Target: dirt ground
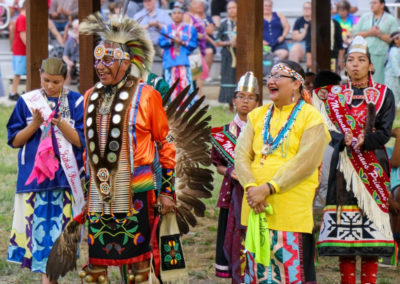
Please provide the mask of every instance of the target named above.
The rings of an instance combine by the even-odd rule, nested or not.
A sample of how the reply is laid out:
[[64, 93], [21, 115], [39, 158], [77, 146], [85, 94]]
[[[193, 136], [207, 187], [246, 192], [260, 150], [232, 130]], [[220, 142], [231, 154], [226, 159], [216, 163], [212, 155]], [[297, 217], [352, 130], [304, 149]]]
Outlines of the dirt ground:
[[[215, 277], [215, 271], [213, 266], [215, 254], [216, 234], [218, 210], [209, 206], [208, 213], [205, 218], [200, 219], [198, 226], [195, 227], [191, 233], [183, 238], [186, 259], [188, 264], [191, 283], [232, 283], [229, 281]], [[317, 283], [328, 284], [340, 283], [340, 277], [338, 261], [337, 257], [320, 257], [316, 266], [317, 276]], [[377, 284], [400, 284], [400, 267], [379, 267]], [[358, 260], [358, 269], [360, 266], [360, 260]], [[359, 280], [357, 283], [361, 283]]]

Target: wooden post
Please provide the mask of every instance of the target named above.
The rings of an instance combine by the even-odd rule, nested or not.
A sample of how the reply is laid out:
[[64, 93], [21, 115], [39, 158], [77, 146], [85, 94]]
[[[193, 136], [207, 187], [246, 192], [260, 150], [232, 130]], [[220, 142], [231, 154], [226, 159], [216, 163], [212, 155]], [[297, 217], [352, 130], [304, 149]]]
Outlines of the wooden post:
[[[95, 46], [94, 37], [95, 36], [81, 35], [79, 37], [80, 65], [80, 92], [83, 94], [90, 88], [93, 86], [96, 81], [96, 74], [94, 68], [94, 60], [93, 51]], [[88, 15], [92, 14], [96, 11], [100, 11], [100, 0], [79, 0], [79, 21], [82, 22]]]
[[316, 73], [321, 70], [330, 70], [331, 62], [331, 53], [330, 49], [331, 43], [330, 44], [331, 36], [331, 25], [330, 0], [313, 0], [312, 3], [312, 24], [311, 28], [312, 36], [311, 34], [312, 48], [312, 71]]
[[40, 69], [42, 60], [48, 57], [48, 0], [26, 0], [26, 39], [27, 57], [26, 61], [27, 67], [27, 73], [26, 92], [35, 89], [40, 88], [40, 76], [39, 69]]
[[237, 42], [236, 53], [237, 57], [236, 74], [237, 80], [248, 71], [253, 71], [258, 80], [261, 97], [262, 99], [262, 49], [263, 27], [263, 0], [238, 0], [237, 31]]

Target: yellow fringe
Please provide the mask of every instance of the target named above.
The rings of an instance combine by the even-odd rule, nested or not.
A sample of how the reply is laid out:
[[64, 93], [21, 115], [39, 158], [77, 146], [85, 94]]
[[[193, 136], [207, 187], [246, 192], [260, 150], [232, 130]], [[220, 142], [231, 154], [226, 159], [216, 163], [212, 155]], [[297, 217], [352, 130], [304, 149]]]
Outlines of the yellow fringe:
[[[354, 168], [347, 154], [347, 149], [345, 148], [339, 155], [339, 161], [338, 168], [343, 174], [346, 181], [346, 191], [352, 191], [357, 199], [359, 208], [363, 210], [371, 221], [372, 221], [380, 232], [387, 238], [392, 238], [392, 230], [391, 230], [389, 214], [382, 212], [366, 189], [363, 183]], [[330, 120], [326, 111], [324, 103], [318, 97], [314, 91], [313, 100], [313, 105], [322, 115], [330, 131], [334, 131], [341, 133], [334, 124]]]

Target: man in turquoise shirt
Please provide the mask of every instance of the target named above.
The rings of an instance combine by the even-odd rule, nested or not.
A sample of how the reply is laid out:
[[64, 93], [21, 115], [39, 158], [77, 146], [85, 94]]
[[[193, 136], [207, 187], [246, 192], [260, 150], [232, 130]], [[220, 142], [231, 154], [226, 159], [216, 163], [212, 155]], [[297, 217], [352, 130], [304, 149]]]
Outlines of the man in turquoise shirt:
[[375, 73], [373, 76], [374, 80], [379, 83], [384, 84], [384, 65], [390, 41], [390, 34], [398, 30], [397, 20], [390, 14], [385, 11], [385, 0], [371, 0], [370, 3], [371, 11], [363, 15], [354, 29], [354, 34], [363, 36], [367, 41], [373, 65], [375, 69]]

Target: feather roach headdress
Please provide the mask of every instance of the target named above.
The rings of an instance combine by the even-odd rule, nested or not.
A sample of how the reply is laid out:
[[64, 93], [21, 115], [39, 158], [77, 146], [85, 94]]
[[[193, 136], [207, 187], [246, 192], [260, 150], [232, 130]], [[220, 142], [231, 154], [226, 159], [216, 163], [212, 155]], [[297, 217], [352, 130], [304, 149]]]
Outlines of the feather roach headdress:
[[98, 12], [87, 17], [80, 25], [79, 29], [81, 34], [91, 35], [96, 34], [104, 41], [118, 43], [123, 47], [123, 50], [129, 53], [132, 69], [131, 74], [136, 77], [142, 77], [144, 73], [150, 69], [154, 53], [154, 49], [148, 34], [147, 30], [141, 27], [139, 23], [125, 16], [123, 11], [119, 16], [114, 16], [106, 23], [99, 12]]

